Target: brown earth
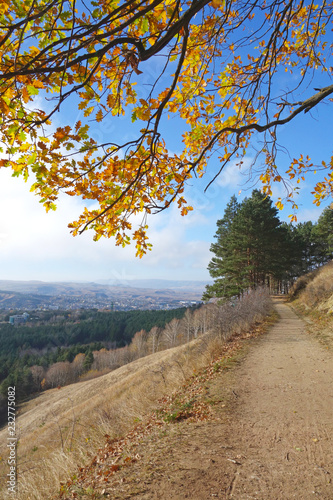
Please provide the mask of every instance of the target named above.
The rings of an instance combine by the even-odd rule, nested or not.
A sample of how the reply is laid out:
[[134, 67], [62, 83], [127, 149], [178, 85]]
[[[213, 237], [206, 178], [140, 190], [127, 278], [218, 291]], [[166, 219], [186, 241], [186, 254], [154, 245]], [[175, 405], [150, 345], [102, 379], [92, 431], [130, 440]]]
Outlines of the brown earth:
[[306, 325], [287, 305], [277, 301], [276, 306], [280, 319], [267, 334], [250, 342], [246, 355], [237, 366], [204, 384], [205, 400], [212, 403], [213, 415], [209, 420], [200, 422], [179, 421], [163, 426], [158, 426], [149, 434], [127, 450], [128, 455], [137, 458], [104, 481], [105, 489], [85, 488], [78, 494], [80, 498], [147, 499], [208, 499], [212, 498], [246, 500], [333, 499], [333, 369], [332, 354], [306, 332]]

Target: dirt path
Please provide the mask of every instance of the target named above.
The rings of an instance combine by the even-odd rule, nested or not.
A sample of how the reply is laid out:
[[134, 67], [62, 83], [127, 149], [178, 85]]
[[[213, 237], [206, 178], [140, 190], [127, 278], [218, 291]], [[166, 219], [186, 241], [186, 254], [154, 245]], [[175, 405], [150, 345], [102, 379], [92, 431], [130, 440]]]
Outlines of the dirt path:
[[284, 500], [333, 499], [333, 356], [305, 332], [305, 325], [286, 304], [276, 303], [276, 307], [281, 319], [265, 336], [257, 339], [243, 362], [226, 375], [219, 377], [212, 386], [207, 387], [207, 394], [218, 401], [215, 421], [196, 424], [179, 423], [149, 438], [138, 450], [140, 460], [120, 474], [111, 488], [111, 498], [168, 499], [205, 499], [214, 498], [244, 500]]
[[258, 498], [263, 499], [308, 499], [312, 498], [333, 499], [333, 485], [330, 480], [333, 472], [333, 357], [304, 332], [304, 324], [287, 305], [276, 304], [282, 321], [273, 327], [270, 333], [262, 339], [257, 349], [253, 350], [239, 371], [240, 381], [238, 390], [241, 396], [238, 414], [239, 418], [237, 429], [239, 437], [234, 441], [235, 452], [245, 458], [240, 459], [241, 465], [237, 467], [229, 496], [238, 499]]

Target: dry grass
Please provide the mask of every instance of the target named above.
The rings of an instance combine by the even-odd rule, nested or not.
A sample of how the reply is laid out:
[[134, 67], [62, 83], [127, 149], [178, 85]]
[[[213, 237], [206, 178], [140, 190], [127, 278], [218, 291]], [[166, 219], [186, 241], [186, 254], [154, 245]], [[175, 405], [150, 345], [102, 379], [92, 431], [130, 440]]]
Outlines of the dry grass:
[[[212, 354], [223, 343], [218, 339], [209, 340], [209, 335], [195, 340], [189, 344], [160, 352], [135, 361], [99, 378], [47, 391], [24, 405], [18, 420], [19, 430], [18, 465], [19, 479], [19, 493], [17, 498], [27, 500], [33, 499], [44, 500], [58, 490], [60, 481], [67, 477], [77, 468], [78, 464], [85, 464], [103, 441], [105, 434], [115, 437], [122, 435], [156, 405], [156, 401], [166, 393], [170, 393], [177, 388], [192, 374], [194, 369], [199, 369], [210, 361]], [[4, 459], [1, 465], [1, 473], [3, 477], [7, 473], [6, 454], [7, 429], [0, 431], [0, 454]]]
[[333, 313], [333, 261], [332, 261], [322, 267], [306, 275], [299, 278], [294, 285], [290, 293], [290, 299], [298, 299], [301, 304], [311, 309], [318, 309], [329, 313]]
[[[223, 350], [223, 346], [231, 334], [231, 322], [225, 321], [223, 329], [220, 317], [217, 331], [203, 335], [187, 344], [158, 352], [136, 360], [100, 377], [44, 392], [22, 406], [17, 422], [19, 445], [17, 449], [18, 461], [18, 491], [17, 500], [44, 500], [52, 497], [59, 489], [60, 482], [69, 478], [78, 468], [89, 462], [104, 441], [106, 433], [111, 439], [122, 436], [155, 408], [159, 398], [178, 389], [196, 371], [207, 365]], [[264, 315], [261, 309], [267, 314], [269, 306], [263, 294], [259, 293], [258, 308], [258, 316], [252, 302], [255, 298], [243, 301], [243, 307], [234, 311], [234, 332], [248, 331], [250, 324]], [[5, 478], [8, 471], [7, 461], [7, 428], [0, 431], [0, 474]], [[6, 484], [3, 480], [3, 489], [0, 493], [0, 498], [7, 498]]]
[[[291, 299], [297, 298], [292, 303], [293, 307], [309, 321], [309, 330], [317, 336], [319, 340], [325, 344], [328, 348], [333, 348], [333, 260], [327, 264], [314, 272], [301, 278], [296, 282], [294, 290], [291, 295]], [[300, 280], [301, 286], [298, 285]]]

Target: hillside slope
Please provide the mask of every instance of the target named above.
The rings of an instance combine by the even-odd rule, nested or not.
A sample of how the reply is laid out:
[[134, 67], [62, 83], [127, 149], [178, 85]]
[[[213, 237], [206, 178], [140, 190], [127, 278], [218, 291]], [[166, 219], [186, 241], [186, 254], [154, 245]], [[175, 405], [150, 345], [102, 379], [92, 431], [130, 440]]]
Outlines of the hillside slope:
[[[266, 326], [245, 329], [223, 345], [217, 339], [199, 338], [187, 345], [154, 354], [94, 380], [48, 392], [27, 404], [20, 419], [20, 499], [72, 498], [93, 499], [110, 498], [167, 499], [206, 499], [211, 497], [243, 499], [292, 498], [311, 499], [315, 493], [325, 500], [330, 499], [330, 482], [333, 471], [332, 414], [333, 362], [328, 343], [323, 348], [307, 331], [309, 325], [295, 316], [288, 306], [276, 301], [281, 320], [267, 335], [260, 336]], [[330, 299], [325, 291], [313, 310], [301, 303], [299, 297], [292, 305], [311, 314], [311, 329], [314, 324], [321, 334], [320, 324], [332, 333], [332, 314], [319, 308]], [[65, 479], [61, 492], [55, 496], [59, 483]], [[7, 435], [0, 433], [0, 439], [3, 443]], [[295, 483], [294, 477], [301, 477], [302, 481]], [[77, 453], [70, 452], [71, 447], [76, 447]], [[322, 273], [330, 273], [330, 265]]]
[[[211, 304], [205, 307], [204, 321], [214, 324], [214, 329], [210, 330], [186, 344], [141, 358], [107, 374], [95, 379], [44, 392], [21, 407], [16, 424], [18, 443], [17, 450], [18, 492], [17, 499], [22, 500], [45, 500], [59, 490], [60, 481], [72, 476], [81, 467], [88, 463], [101, 445], [104, 446], [106, 435], [108, 440], [118, 440], [139, 423], [148, 420], [152, 410], [159, 406], [158, 398], [167, 397], [216, 358], [238, 342], [237, 338], [250, 336], [252, 330], [256, 332], [258, 323], [271, 309], [271, 303], [267, 291], [257, 290], [236, 303], [223, 305]], [[8, 471], [8, 455], [7, 442], [9, 430], [5, 428], [0, 433], [0, 475], [5, 478]], [[1, 499], [6, 496], [6, 482], [2, 481]], [[196, 401], [191, 401], [184, 406], [193, 409], [197, 407]], [[182, 341], [181, 334], [177, 341]]]
[[295, 311], [302, 316], [307, 321], [309, 330], [326, 346], [333, 349], [333, 260], [324, 266], [306, 275], [299, 278], [296, 282], [291, 291], [291, 304]]
[[[135, 361], [98, 378], [47, 391], [23, 405], [18, 421], [19, 431], [18, 435], [19, 443], [19, 469], [20, 498], [39, 498], [45, 500], [50, 492], [59, 488], [59, 482], [73, 467], [73, 463], [86, 463], [91, 449], [96, 449], [103, 440], [105, 433], [114, 437], [122, 435], [133, 425], [135, 419], [140, 419], [143, 413], [152, 408], [163, 394], [180, 385], [193, 371], [209, 361], [209, 356], [200, 339], [186, 346], [182, 346], [157, 353]], [[5, 428], [0, 431], [0, 475], [5, 478], [8, 430]], [[36, 491], [34, 496], [28, 496], [24, 489]], [[194, 366], [186, 361], [189, 356], [195, 360]], [[76, 454], [69, 453], [72, 448], [76, 450]], [[36, 469], [35, 477], [29, 471]], [[29, 475], [28, 483], [24, 482]]]
[[[285, 304], [278, 300], [276, 306], [280, 319], [265, 336], [260, 337], [250, 344], [246, 357], [226, 373], [219, 361], [204, 371], [196, 381], [183, 390], [193, 397], [185, 403], [185, 393], [178, 392], [175, 400], [165, 402], [165, 406], [157, 414], [160, 418], [149, 420], [146, 433], [141, 427], [127, 436], [121, 443], [106, 439], [105, 445], [86, 468], [81, 468], [76, 477], [63, 486], [62, 493], [56, 498], [69, 499], [75, 497], [90, 499], [104, 498], [121, 499], [137, 498], [141, 500], [180, 499], [206, 500], [211, 497], [223, 499], [247, 500], [253, 498], [258, 500], [295, 498], [309, 500], [317, 496], [324, 500], [332, 500], [333, 450], [333, 357], [331, 352], [320, 345], [306, 330], [306, 324]], [[211, 403], [211, 412], [201, 410], [198, 418], [188, 409], [192, 400]]]

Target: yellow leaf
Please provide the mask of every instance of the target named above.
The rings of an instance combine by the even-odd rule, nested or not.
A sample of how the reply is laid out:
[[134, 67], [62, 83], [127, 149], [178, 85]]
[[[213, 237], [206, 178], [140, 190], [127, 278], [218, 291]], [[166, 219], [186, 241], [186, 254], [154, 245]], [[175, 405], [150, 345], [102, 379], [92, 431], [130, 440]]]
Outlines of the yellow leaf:
[[224, 4], [224, 0], [212, 0], [210, 3], [210, 4], [212, 7], [217, 9], [218, 8], [223, 6]]
[[36, 88], [44, 89], [45, 88], [44, 85], [41, 81], [37, 80], [33, 80], [32, 85]]
[[96, 120], [97, 122], [101, 122], [103, 119], [103, 113], [101, 109], [97, 112], [96, 116]]
[[25, 103], [29, 102], [30, 98], [29, 94], [26, 88], [27, 87], [22, 87], [22, 96], [23, 100]]
[[94, 106], [88, 108], [86, 108], [84, 112], [84, 116], [87, 117], [93, 112], [94, 108]]

